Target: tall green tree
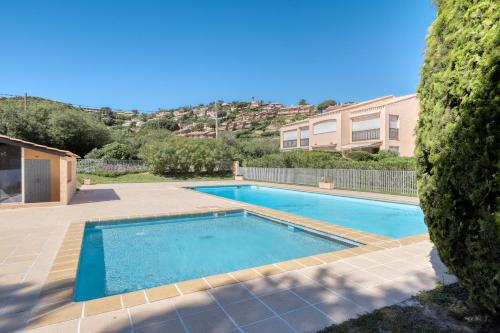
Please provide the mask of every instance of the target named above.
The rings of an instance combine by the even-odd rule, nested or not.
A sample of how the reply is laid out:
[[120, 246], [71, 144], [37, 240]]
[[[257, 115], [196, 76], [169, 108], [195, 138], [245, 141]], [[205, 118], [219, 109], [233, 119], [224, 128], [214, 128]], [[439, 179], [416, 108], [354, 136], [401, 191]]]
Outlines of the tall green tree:
[[336, 101], [331, 99], [328, 99], [326, 100], [317, 105], [318, 110], [322, 111], [329, 107], [329, 106], [333, 106], [337, 105], [337, 103]]
[[24, 99], [15, 97], [0, 99], [0, 133], [40, 144], [69, 150], [81, 156], [85, 155], [94, 148], [103, 146], [111, 141], [110, 132], [97, 118], [94, 114], [86, 113], [67, 104], [29, 96], [26, 110], [24, 110]]
[[437, 4], [438, 14], [427, 39], [427, 49], [418, 92], [421, 106], [419, 123], [417, 129], [417, 168], [419, 196], [431, 237], [447, 267], [459, 278], [459, 282], [469, 290], [472, 297], [477, 303], [494, 314], [500, 315], [500, 163], [499, 159], [500, 113], [499, 67], [500, 59], [500, 13], [499, 2], [495, 0], [438, 0]]

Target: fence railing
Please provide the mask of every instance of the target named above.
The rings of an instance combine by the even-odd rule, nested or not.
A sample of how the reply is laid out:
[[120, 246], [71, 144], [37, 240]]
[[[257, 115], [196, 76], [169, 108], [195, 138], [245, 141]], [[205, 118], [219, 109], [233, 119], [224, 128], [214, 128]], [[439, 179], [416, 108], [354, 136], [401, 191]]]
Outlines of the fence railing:
[[300, 139], [300, 145], [301, 147], [308, 146], [309, 146], [309, 138], [304, 138], [306, 139]]
[[352, 141], [360, 141], [378, 139], [380, 138], [380, 129], [378, 128], [376, 129], [363, 130], [357, 131], [353, 131], [352, 134]]
[[93, 173], [97, 171], [103, 171], [123, 173], [134, 172], [144, 172], [148, 170], [147, 166], [144, 161], [138, 160], [114, 160], [92, 159], [81, 159], [77, 161], [77, 171], [83, 173]]
[[395, 128], [389, 128], [389, 139], [391, 139], [398, 140], [399, 138], [399, 129]]
[[333, 182], [336, 188], [341, 189], [397, 194], [414, 195], [417, 193], [416, 180], [416, 175], [415, 171], [407, 170], [376, 170], [354, 169], [316, 169], [294, 168], [269, 168], [247, 167], [240, 167], [239, 172], [245, 179], [250, 180], [290, 184], [317, 186], [319, 182]]
[[292, 148], [297, 147], [297, 140], [287, 140], [283, 141], [283, 148]]

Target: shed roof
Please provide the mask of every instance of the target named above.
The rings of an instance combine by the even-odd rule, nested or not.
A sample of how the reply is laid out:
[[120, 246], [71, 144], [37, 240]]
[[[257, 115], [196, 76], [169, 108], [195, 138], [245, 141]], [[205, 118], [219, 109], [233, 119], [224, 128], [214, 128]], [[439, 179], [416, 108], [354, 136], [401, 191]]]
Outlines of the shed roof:
[[20, 146], [53, 154], [61, 156], [64, 156], [80, 158], [81, 157], [69, 151], [46, 146], [23, 140], [3, 135], [0, 135], [0, 143], [4, 143], [9, 144]]

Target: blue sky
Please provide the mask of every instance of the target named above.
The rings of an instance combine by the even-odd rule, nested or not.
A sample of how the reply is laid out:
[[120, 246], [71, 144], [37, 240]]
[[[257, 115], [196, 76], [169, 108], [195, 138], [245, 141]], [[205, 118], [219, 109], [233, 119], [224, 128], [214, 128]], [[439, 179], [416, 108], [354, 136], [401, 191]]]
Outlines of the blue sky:
[[431, 0], [263, 0], [105, 1], [3, 1], [0, 13], [1, 48], [0, 53], [0, 94], [29, 94], [84, 105], [151, 111], [163, 108], [206, 103], [216, 99], [231, 100], [250, 100], [253, 95], [258, 99], [294, 104], [302, 97], [314, 104], [330, 97], [339, 101], [358, 101], [389, 94], [400, 95], [414, 92], [418, 84], [428, 28], [436, 14]]

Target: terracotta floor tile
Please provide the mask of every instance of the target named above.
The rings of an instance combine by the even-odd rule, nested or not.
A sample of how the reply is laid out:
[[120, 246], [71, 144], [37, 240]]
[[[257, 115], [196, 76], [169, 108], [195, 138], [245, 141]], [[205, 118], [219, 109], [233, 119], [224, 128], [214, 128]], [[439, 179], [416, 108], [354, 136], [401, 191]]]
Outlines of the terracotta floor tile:
[[296, 261], [294, 260], [289, 260], [291, 261], [280, 262], [275, 265], [279, 266], [282, 269], [286, 271], [290, 271], [299, 269], [304, 267], [304, 265], [302, 265]]
[[194, 279], [196, 280], [192, 280], [181, 282], [176, 284], [183, 294], [185, 294], [206, 290], [210, 288], [210, 286], [202, 279]]
[[241, 282], [250, 280], [262, 277], [258, 273], [253, 270], [249, 269], [244, 269], [246, 270], [235, 271], [237, 272], [232, 272], [231, 275], [239, 281]]
[[85, 302], [85, 316], [92, 316], [103, 313], [118, 310], [122, 308], [121, 301], [121, 297], [118, 295], [113, 296], [92, 300]]
[[274, 265], [265, 265], [267, 266], [262, 266], [255, 268], [253, 268], [261, 274], [261, 275], [266, 276], [275, 275], [284, 272], [284, 270]]
[[323, 262], [318, 259], [314, 257], [303, 257], [305, 258], [300, 258], [296, 259], [296, 261], [305, 266], [313, 266], [322, 264]]
[[161, 286], [153, 288], [147, 289], [146, 288], [146, 293], [149, 300], [151, 302], [160, 300], [177, 296], [179, 295], [179, 293], [176, 288], [175, 285], [164, 285], [166, 286]]
[[214, 288], [218, 287], [235, 283], [239, 282], [228, 274], [221, 274], [219, 275], [215, 275], [209, 276], [205, 278], [212, 287]]
[[140, 291], [132, 292], [120, 295], [122, 296], [123, 307], [127, 308], [132, 307], [146, 303], [146, 299], [143, 291], [142, 290]]

